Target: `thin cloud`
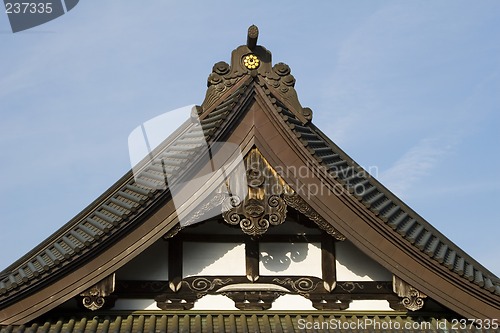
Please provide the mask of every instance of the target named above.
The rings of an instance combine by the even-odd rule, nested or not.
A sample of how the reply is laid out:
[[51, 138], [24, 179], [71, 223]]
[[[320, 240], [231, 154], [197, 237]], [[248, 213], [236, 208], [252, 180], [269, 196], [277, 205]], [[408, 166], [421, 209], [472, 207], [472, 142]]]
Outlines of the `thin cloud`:
[[432, 170], [439, 163], [448, 155], [455, 145], [456, 141], [452, 138], [436, 138], [427, 138], [423, 139], [409, 150], [387, 170], [381, 174], [381, 181], [398, 196], [404, 197], [408, 195], [408, 192], [414, 184], [424, 177], [428, 175]]

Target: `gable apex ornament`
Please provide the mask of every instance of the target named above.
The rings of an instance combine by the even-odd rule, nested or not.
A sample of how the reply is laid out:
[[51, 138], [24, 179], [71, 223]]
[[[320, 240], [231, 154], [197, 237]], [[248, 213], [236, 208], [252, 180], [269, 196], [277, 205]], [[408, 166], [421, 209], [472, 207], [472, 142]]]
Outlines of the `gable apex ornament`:
[[[265, 233], [270, 225], [279, 225], [285, 221], [287, 211], [285, 202], [283, 198], [284, 195], [293, 193], [293, 191], [269, 164], [255, 147], [248, 154], [245, 158], [246, 178], [246, 183], [234, 178], [239, 176], [234, 174], [228, 185], [228, 189], [229, 193], [247, 193], [246, 198], [241, 198], [237, 195], [233, 194], [223, 204], [223, 217], [225, 222], [231, 225], [239, 225], [244, 233], [253, 236], [261, 235]], [[243, 191], [239, 188], [233, 187], [243, 187]]]
[[[222, 216], [225, 222], [231, 225], [239, 225], [243, 232], [251, 236], [263, 235], [271, 225], [277, 226], [286, 221], [287, 207], [291, 207], [304, 215], [321, 229], [337, 240], [342, 241], [347, 238], [324, 219], [304, 200], [292, 189], [262, 155], [257, 148], [252, 148], [245, 158], [246, 182], [244, 178], [234, 174], [230, 176], [225, 186], [230, 195], [222, 203]], [[246, 197], [242, 198], [232, 193], [247, 193]]]
[[272, 65], [272, 56], [271, 52], [261, 45], [257, 45], [257, 41], [259, 34], [259, 29], [254, 25], [249, 27], [247, 35], [247, 43], [238, 47], [232, 51], [230, 64], [224, 61], [217, 62], [213, 67], [212, 71], [207, 80], [207, 90], [205, 98], [199, 110], [200, 114], [206, 111], [219, 102], [221, 97], [232, 87], [238, 84], [243, 80], [254, 80], [272, 95], [286, 105], [297, 117], [304, 124], [312, 120], [312, 110], [309, 108], [304, 108], [298, 100], [298, 96], [294, 88], [296, 80], [292, 74], [289, 66], [282, 62]]

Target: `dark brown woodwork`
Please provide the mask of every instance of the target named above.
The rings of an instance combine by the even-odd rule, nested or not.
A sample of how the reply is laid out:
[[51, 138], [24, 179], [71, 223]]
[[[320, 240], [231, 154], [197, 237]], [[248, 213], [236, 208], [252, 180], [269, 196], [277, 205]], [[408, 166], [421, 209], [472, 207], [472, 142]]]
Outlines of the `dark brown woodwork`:
[[335, 252], [334, 241], [332, 237], [328, 235], [323, 235], [321, 242], [321, 258], [322, 272], [322, 276], [324, 283], [324, 288], [329, 291], [331, 291], [335, 288], [336, 284], [336, 267]]
[[111, 294], [115, 291], [115, 274], [112, 274], [96, 284], [87, 290], [76, 297], [78, 304], [86, 309], [93, 311], [98, 310], [102, 308], [107, 309], [113, 307], [117, 296]]
[[271, 308], [274, 301], [279, 297], [283, 295], [283, 293], [266, 291], [232, 291], [222, 293], [222, 295], [226, 296], [235, 302], [235, 307], [241, 310], [267, 310]]
[[[260, 276], [256, 282], [249, 283], [248, 278], [244, 276], [196, 276], [185, 278], [180, 282], [181, 286], [176, 293], [169, 288], [169, 281], [117, 281], [115, 295], [120, 298], [153, 299], [157, 301], [160, 308], [168, 310], [179, 310], [192, 308], [196, 300], [206, 295], [224, 295], [229, 297], [237, 303], [241, 301], [262, 303], [261, 305], [253, 304], [247, 306], [237, 305], [243, 309], [264, 309], [276, 299], [278, 294], [293, 294], [300, 295], [311, 300], [315, 308], [322, 309], [335, 310], [346, 309], [352, 300], [387, 300], [392, 304], [397, 305], [400, 300], [392, 291], [392, 282], [365, 282], [339, 281], [333, 291], [326, 290], [324, 282], [321, 278], [308, 276]], [[267, 305], [262, 305], [263, 301]]]
[[[281, 224], [285, 221], [287, 210], [287, 206], [283, 198], [285, 194], [292, 194], [290, 187], [284, 183], [283, 179], [273, 170], [262, 156], [258, 150], [253, 148], [245, 158], [246, 178], [246, 184], [240, 185], [242, 175], [236, 174], [229, 176], [228, 183], [228, 190], [231, 195], [223, 204], [223, 211], [222, 215], [225, 222], [231, 225], [238, 225], [244, 233], [253, 236], [264, 235], [270, 226], [276, 226]], [[246, 195], [242, 198], [236, 193], [242, 192]], [[239, 188], [244, 187], [243, 191]]]
[[254, 282], [259, 278], [259, 260], [260, 254], [259, 247], [259, 243], [251, 237], [247, 235], [245, 242], [245, 246], [246, 268], [246, 275], [249, 281]]
[[253, 50], [257, 44], [257, 41], [259, 33], [258, 27], [254, 25], [252, 25], [248, 28], [247, 41], [247, 45], [250, 50]]
[[172, 291], [176, 292], [181, 287], [183, 258], [183, 243], [178, 237], [174, 237], [169, 240], [168, 251], [168, 274], [169, 286]]

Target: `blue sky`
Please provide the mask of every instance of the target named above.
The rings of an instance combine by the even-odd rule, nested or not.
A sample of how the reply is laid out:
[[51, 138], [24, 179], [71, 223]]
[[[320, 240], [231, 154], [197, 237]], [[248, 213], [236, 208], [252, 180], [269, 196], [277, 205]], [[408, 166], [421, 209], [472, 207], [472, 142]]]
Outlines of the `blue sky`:
[[265, 3], [221, 1], [200, 2], [136, 1], [82, 1], [72, 11], [53, 21], [22, 33], [11, 34], [6, 15], [0, 13], [0, 206], [1, 212], [0, 269], [4, 268], [42, 241], [84, 208], [129, 169], [127, 137], [136, 126], [158, 115], [185, 105], [202, 103], [207, 78], [215, 61], [229, 60], [231, 50], [246, 41], [246, 30], [251, 23], [260, 27], [259, 43], [273, 52], [273, 61], [289, 63], [297, 82], [296, 87], [302, 104], [313, 109], [315, 123], [360, 164], [366, 168], [427, 220], [495, 274], [500, 275], [499, 245], [500, 223], [500, 159], [497, 146], [500, 141], [500, 1], [333, 1], [316, 3], [279, 1]]

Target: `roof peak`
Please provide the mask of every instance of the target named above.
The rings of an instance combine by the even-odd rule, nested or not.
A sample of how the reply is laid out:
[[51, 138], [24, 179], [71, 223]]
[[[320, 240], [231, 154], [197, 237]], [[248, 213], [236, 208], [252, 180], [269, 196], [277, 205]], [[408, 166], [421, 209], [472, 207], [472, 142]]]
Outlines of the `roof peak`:
[[223, 100], [227, 92], [235, 86], [240, 84], [250, 77], [261, 85], [270, 90], [271, 94], [282, 102], [288, 108], [306, 123], [312, 119], [312, 113], [311, 109], [302, 107], [294, 88], [296, 80], [291, 73], [291, 69], [287, 64], [280, 62], [273, 66], [271, 52], [261, 45], [257, 45], [259, 30], [257, 26], [252, 25], [248, 28], [247, 37], [247, 43], [238, 47], [232, 51], [230, 64], [224, 61], [217, 62], [212, 69], [212, 73], [208, 76], [206, 96], [202, 104], [203, 111], [208, 110]]

